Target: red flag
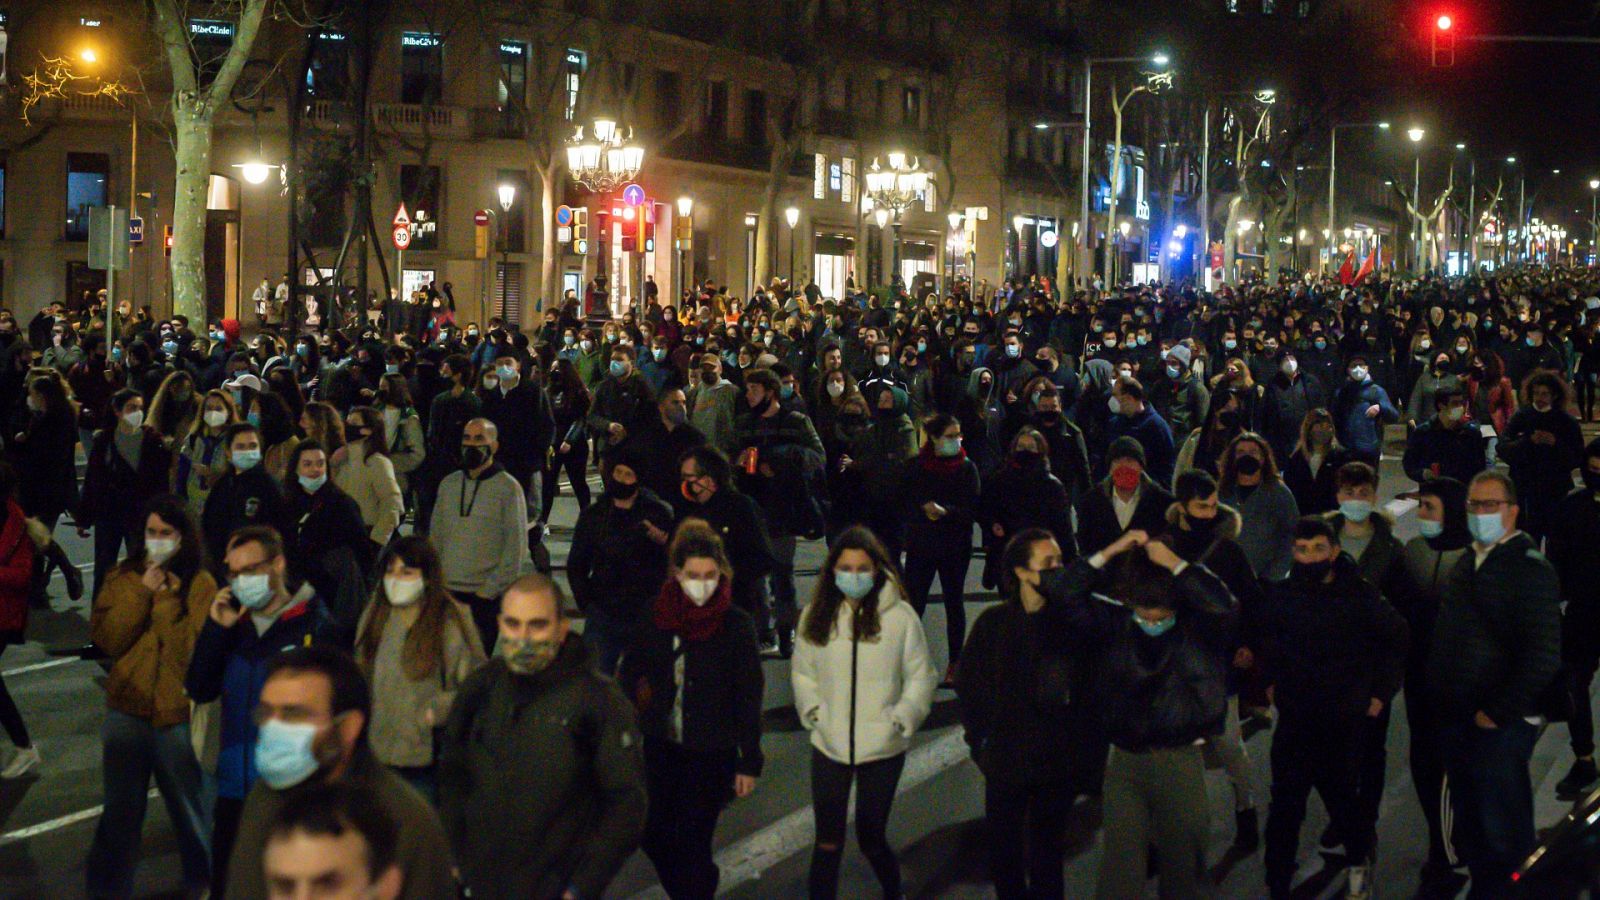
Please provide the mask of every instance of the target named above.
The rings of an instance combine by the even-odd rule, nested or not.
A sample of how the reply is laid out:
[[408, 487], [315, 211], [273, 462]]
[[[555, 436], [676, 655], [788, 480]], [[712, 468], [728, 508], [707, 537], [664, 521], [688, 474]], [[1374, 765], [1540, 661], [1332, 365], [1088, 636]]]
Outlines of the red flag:
[[1347, 256], [1339, 270], [1338, 276], [1341, 284], [1347, 286], [1353, 282], [1354, 278], [1354, 253], [1352, 250]]
[[1362, 264], [1354, 278], [1355, 283], [1360, 283], [1364, 278], [1373, 273], [1378, 264], [1378, 260], [1381, 249], [1375, 245], [1373, 250]]

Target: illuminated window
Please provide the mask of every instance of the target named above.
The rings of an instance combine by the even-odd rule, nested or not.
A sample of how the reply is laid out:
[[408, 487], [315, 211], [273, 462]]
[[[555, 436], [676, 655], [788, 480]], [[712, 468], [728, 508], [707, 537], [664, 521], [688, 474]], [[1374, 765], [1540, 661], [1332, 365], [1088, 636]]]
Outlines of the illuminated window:
[[575, 117], [581, 83], [581, 77], [586, 68], [586, 55], [583, 51], [575, 49], [567, 49], [564, 63], [564, 74], [566, 99], [564, 115], [567, 121], [572, 121]]
[[849, 204], [855, 202], [856, 178], [856, 159], [846, 156], [842, 161], [842, 179], [840, 189], [840, 200], [844, 203]]
[[822, 154], [815, 154], [814, 159], [814, 178], [813, 195], [814, 199], [824, 199], [826, 195], [828, 166], [826, 156]]
[[401, 103], [420, 104], [436, 102], [441, 95], [443, 75], [441, 38], [437, 33], [403, 32], [401, 42]]

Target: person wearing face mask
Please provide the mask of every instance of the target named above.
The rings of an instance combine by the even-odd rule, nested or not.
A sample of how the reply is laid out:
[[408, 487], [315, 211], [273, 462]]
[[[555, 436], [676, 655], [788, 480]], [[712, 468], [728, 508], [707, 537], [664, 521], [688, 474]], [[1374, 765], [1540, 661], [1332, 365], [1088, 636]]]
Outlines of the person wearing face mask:
[[371, 585], [367, 575], [377, 554], [357, 503], [331, 479], [326, 447], [314, 441], [306, 441], [296, 447], [288, 462], [289, 474], [284, 487], [289, 522], [295, 527], [283, 536], [290, 549], [291, 575], [309, 582], [323, 599], [340, 637], [353, 640], [360, 612], [366, 607]]
[[598, 670], [609, 675], [615, 673], [618, 660], [647, 627], [651, 598], [656, 594], [667, 571], [666, 545], [673, 528], [674, 515], [671, 506], [641, 482], [637, 457], [626, 448], [608, 451], [602, 462], [602, 480], [606, 490], [598, 502], [581, 511], [574, 529], [567, 571], [575, 602], [586, 618], [583, 640], [589, 645]]
[[186, 500], [192, 515], [200, 516], [213, 485], [227, 472], [228, 454], [225, 438], [227, 428], [238, 421], [231, 397], [223, 390], [211, 390], [203, 396], [199, 415], [180, 443], [174, 477], [175, 492]]
[[836, 419], [836, 450], [830, 454], [829, 491], [833, 501], [829, 509], [829, 535], [836, 535], [852, 525], [865, 525], [882, 540], [892, 558], [898, 558], [904, 544], [904, 526], [900, 512], [900, 489], [909, 462], [916, 454], [916, 429], [907, 412], [905, 392], [879, 384], [871, 393], [871, 401], [857, 395]]
[[1108, 475], [1084, 496], [1078, 509], [1078, 545], [1083, 547], [1107, 546], [1131, 529], [1160, 534], [1163, 528], [1165, 512], [1172, 502], [1172, 495], [1146, 473], [1144, 450], [1135, 439], [1124, 437], [1113, 442], [1106, 454]]
[[130, 896], [133, 887], [148, 786], [153, 774], [176, 832], [185, 889], [199, 894], [211, 883], [210, 810], [204, 800], [204, 776], [191, 741], [190, 722], [191, 704], [182, 684], [194, 645], [218, 586], [203, 564], [202, 543], [192, 517], [179, 498], [160, 494], [145, 505], [143, 549], [129, 555], [112, 572], [94, 602], [90, 620], [91, 641], [111, 660], [106, 683], [107, 712], [102, 728], [104, 805], [86, 863], [88, 896]]
[[1013, 439], [1007, 461], [982, 481], [977, 517], [986, 551], [981, 584], [992, 589], [1003, 580], [1002, 555], [1008, 541], [1015, 535], [1027, 530], [1043, 529], [1052, 534], [1059, 547], [1075, 557], [1077, 548], [1071, 518], [1071, 505], [1066, 487], [1053, 473], [1047, 452], [1048, 446], [1044, 436], [1032, 427], [1024, 426]]
[[654, 395], [645, 379], [638, 371], [633, 346], [616, 345], [609, 352], [610, 360], [608, 372], [594, 392], [594, 399], [585, 421], [589, 433], [608, 447], [617, 447], [632, 434], [640, 430], [644, 422], [654, 411]]
[[[75, 463], [75, 446], [77, 439], [72, 402], [58, 378], [46, 376], [28, 379], [24, 388], [26, 415], [25, 423], [8, 443], [10, 461], [28, 476], [17, 485], [17, 500], [27, 516], [37, 520], [52, 534], [63, 512], [77, 508], [79, 496]], [[41, 560], [35, 565], [38, 573], [33, 591], [34, 605], [47, 602], [45, 592], [48, 582], [48, 560]], [[74, 566], [60, 566], [68, 582], [69, 595], [75, 600], [81, 598], [83, 589], [81, 574]]]
[[1479, 429], [1467, 422], [1467, 391], [1456, 382], [1439, 391], [1435, 397], [1437, 411], [1434, 416], [1418, 427], [1407, 442], [1402, 465], [1407, 476], [1420, 485], [1437, 477], [1450, 477], [1464, 484], [1488, 466], [1488, 442]]
[[226, 468], [206, 497], [200, 518], [201, 528], [209, 559], [220, 559], [225, 553], [228, 536], [238, 529], [252, 525], [265, 525], [275, 528], [280, 535], [294, 533], [281, 483], [267, 472], [262, 464], [262, 443], [259, 429], [247, 423], [236, 423], [226, 427], [222, 440], [222, 451]]
[[373, 693], [356, 661], [345, 651], [329, 646], [304, 646], [282, 651], [267, 663], [255, 713], [261, 723], [253, 755], [260, 777], [245, 800], [236, 843], [227, 866], [226, 895], [231, 900], [264, 900], [269, 896], [261, 860], [284, 809], [328, 789], [353, 791], [366, 798], [374, 810], [396, 824], [392, 862], [402, 886], [396, 897], [407, 900], [447, 896], [456, 890], [449, 843], [438, 814], [403, 778], [377, 759], [373, 751], [375, 720]]
[[485, 662], [485, 653], [468, 611], [454, 600], [445, 586], [438, 554], [425, 537], [410, 536], [399, 538], [390, 548], [380, 569], [384, 573], [361, 617], [354, 642], [354, 656], [372, 685], [374, 702], [368, 740], [377, 760], [392, 769], [432, 802], [436, 797], [435, 729], [442, 726], [462, 682]]
[[999, 355], [991, 354], [985, 363], [994, 373], [997, 392], [1002, 399], [1008, 412], [1016, 411], [1026, 394], [1026, 385], [1039, 375], [1039, 370], [1025, 358], [1023, 336], [1020, 331], [1008, 329], [1002, 341], [1002, 351]]
[[1520, 500], [1523, 518], [1516, 524], [1537, 540], [1546, 535], [1554, 508], [1572, 489], [1572, 471], [1581, 465], [1583, 458], [1583, 439], [1580, 425], [1570, 411], [1570, 387], [1561, 377], [1551, 372], [1539, 371], [1530, 376], [1523, 386], [1523, 404], [1512, 416], [1495, 447], [1498, 457], [1507, 463]]
[[711, 352], [698, 357], [694, 370], [696, 383], [686, 392], [689, 411], [689, 423], [706, 436], [713, 446], [731, 456], [739, 451], [735, 420], [738, 401], [743, 391], [723, 377], [723, 367], [721, 359]]
[[533, 569], [526, 535], [528, 528], [527, 508], [521, 486], [496, 460], [500, 437], [494, 423], [483, 417], [467, 422], [458, 451], [459, 467], [442, 480], [428, 533], [440, 555], [445, 584], [458, 601], [470, 609], [485, 647], [492, 645], [496, 634], [497, 596], [513, 582]]
[[865, 528], [853, 527], [837, 537], [823, 564], [815, 593], [802, 618], [791, 671], [795, 707], [803, 727], [810, 732], [812, 799], [816, 822], [816, 842], [812, 849], [808, 883], [811, 898], [835, 898], [846, 833], [847, 806], [853, 782], [856, 790], [856, 839], [887, 897], [901, 896], [901, 867], [886, 837], [887, 822], [911, 740], [930, 710], [938, 676], [931, 663], [920, 617], [910, 606], [883, 545]]
[[1177, 451], [1170, 427], [1145, 400], [1146, 394], [1141, 383], [1129, 375], [1117, 379], [1112, 385], [1112, 393], [1106, 405], [1112, 413], [1106, 433], [1113, 441], [1121, 437], [1128, 437], [1137, 441], [1145, 452], [1150, 476], [1160, 484], [1169, 484], [1174, 473]]
[[[541, 479], [535, 479], [535, 473], [542, 472], [555, 437], [555, 420], [548, 394], [533, 370], [529, 369], [514, 355], [502, 352], [494, 362], [496, 385], [480, 394], [482, 416], [494, 423], [498, 430], [500, 445], [495, 454], [497, 463], [516, 480], [523, 489], [529, 521], [537, 521], [542, 510]], [[534, 529], [527, 534], [531, 552], [542, 553], [543, 529]]]
[[1260, 435], [1247, 431], [1235, 437], [1221, 454], [1219, 486], [1223, 502], [1240, 513], [1241, 527], [1238, 540], [1259, 579], [1276, 580], [1287, 576], [1292, 562], [1291, 532], [1300, 515], [1294, 495], [1283, 482], [1270, 447]]
[[1272, 446], [1278, 459], [1288, 459], [1298, 441], [1301, 423], [1308, 412], [1328, 405], [1327, 387], [1315, 373], [1303, 370], [1298, 354], [1289, 348], [1274, 357], [1275, 372], [1265, 382], [1264, 392], [1256, 410], [1257, 426]]
[[945, 414], [934, 414], [923, 423], [924, 441], [920, 455], [909, 463], [900, 493], [900, 513], [905, 523], [905, 585], [911, 605], [919, 616], [924, 612], [935, 576], [939, 579], [946, 620], [948, 660], [942, 685], [952, 686], [966, 632], [965, 605], [965, 581], [972, 554], [972, 532], [980, 498], [979, 468], [965, 454], [961, 422]]
[[580, 376], [591, 390], [595, 390], [608, 373], [610, 354], [610, 346], [603, 343], [593, 330], [585, 328], [579, 332], [577, 344], [572, 358]]
[[1399, 415], [1384, 388], [1371, 378], [1367, 355], [1355, 354], [1347, 360], [1347, 379], [1335, 392], [1331, 408], [1339, 443], [1356, 459], [1377, 466], [1382, 451], [1384, 426], [1399, 421]]
[[1593, 558], [1600, 532], [1600, 438], [1586, 445], [1580, 474], [1583, 482], [1558, 503], [1548, 532], [1546, 551], [1560, 578], [1564, 606], [1562, 651], [1567, 694], [1571, 698], [1570, 741], [1575, 760], [1569, 772], [1556, 787], [1559, 796], [1576, 800], [1584, 796], [1600, 777], [1595, 764], [1594, 723], [1589, 691], [1600, 659], [1600, 587], [1593, 576]]
[[631, 704], [615, 682], [594, 670], [586, 644], [572, 633], [562, 589], [541, 574], [521, 577], [507, 589], [501, 603], [492, 658], [462, 685], [441, 735], [439, 773], [440, 811], [458, 863], [461, 883], [477, 898], [582, 898], [606, 896], [606, 887], [637, 847], [646, 822], [647, 796], [641, 738]]
[[625, 657], [618, 682], [634, 704], [642, 733], [650, 805], [642, 843], [669, 897], [714, 897], [720, 873], [712, 858], [712, 839], [719, 814], [730, 800], [749, 796], [762, 772], [761, 701], [764, 683], [754, 625], [748, 614], [732, 604], [732, 567], [719, 536], [705, 522], [689, 519], [678, 527], [666, 555], [670, 565], [646, 627]]
[[1515, 483], [1503, 473], [1490, 469], [1477, 475], [1468, 487], [1466, 508], [1473, 544], [1449, 574], [1432, 635], [1426, 672], [1440, 733], [1455, 825], [1453, 835], [1456, 853], [1467, 865], [1473, 882], [1488, 891], [1502, 889], [1535, 845], [1533, 788], [1528, 768], [1547, 702], [1566, 692], [1556, 682], [1561, 654], [1561, 584], [1556, 570], [1538, 550], [1534, 538], [1519, 528], [1520, 507]]
[[1082, 770], [1082, 744], [1077, 739], [1086, 704], [1073, 702], [1083, 687], [1081, 650], [1060, 636], [1060, 607], [1046, 597], [1044, 583], [1057, 581], [1063, 572], [1063, 549], [1045, 528], [1019, 529], [996, 555], [1000, 558], [1002, 603], [985, 610], [974, 624], [956, 682], [966, 743], [983, 776], [990, 875], [999, 898], [1064, 897], [1064, 831]]
[[1527, 325], [1521, 341], [1511, 347], [1505, 355], [1506, 363], [1506, 374], [1514, 384], [1523, 384], [1529, 374], [1540, 370], [1566, 374], [1571, 369], [1559, 348], [1547, 339], [1544, 324], [1536, 320]]
[[1087, 652], [1088, 695], [1112, 747], [1104, 768], [1103, 816], [1105, 829], [1096, 896], [1105, 899], [1139, 896], [1145, 889], [1150, 846], [1154, 846], [1162, 896], [1187, 897], [1200, 896], [1208, 826], [1202, 739], [1221, 732], [1226, 713], [1226, 660], [1231, 651], [1238, 604], [1223, 583], [1203, 564], [1187, 563], [1162, 542], [1135, 528], [1099, 551], [1070, 563], [1060, 578], [1044, 585], [1047, 603], [1060, 606], [1064, 621], [1063, 634]]
[[183, 685], [190, 699], [199, 705], [219, 701], [220, 749], [216, 763], [211, 845], [214, 885], [228, 884], [228, 865], [246, 798], [262, 770], [257, 757], [258, 726], [255, 711], [270, 663], [287, 647], [309, 646], [327, 641], [327, 621], [323, 607], [309, 583], [291, 587], [282, 537], [275, 528], [253, 524], [226, 535], [218, 558], [230, 581], [211, 600], [207, 618], [196, 638]]
[[139, 515], [150, 498], [167, 492], [172, 454], [159, 434], [144, 425], [144, 400], [136, 391], [124, 388], [113, 395], [110, 402], [111, 422], [96, 433], [87, 455], [87, 467], [83, 490], [75, 520], [79, 537], [88, 537], [91, 527], [94, 531], [95, 590], [97, 594], [126, 542], [130, 552], [137, 551], [142, 542], [143, 520]]
[[1338, 520], [1319, 517], [1299, 519], [1292, 531], [1294, 564], [1290, 578], [1270, 584], [1261, 622], [1259, 648], [1268, 694], [1279, 713], [1272, 749], [1272, 789], [1264, 842], [1267, 891], [1274, 898], [1289, 898], [1308, 795], [1314, 786], [1329, 809], [1334, 840], [1343, 845], [1350, 860], [1348, 895], [1370, 896], [1372, 855], [1376, 844], [1376, 804], [1367, 812], [1361, 795], [1368, 741], [1384, 739], [1387, 718], [1384, 714], [1402, 683], [1409, 635], [1406, 620], [1387, 602], [1351, 556], [1342, 551]]
[[1410, 636], [1404, 682], [1412, 780], [1428, 829], [1428, 854], [1420, 876], [1421, 892], [1433, 897], [1456, 896], [1467, 877], [1452, 870], [1461, 864], [1453, 861], [1446, 844], [1441, 813], [1441, 793], [1443, 785], [1443, 752], [1432, 689], [1427, 680], [1427, 655], [1446, 582], [1471, 543], [1465, 511], [1466, 485], [1447, 476], [1426, 481], [1414, 493], [1401, 496], [1416, 498], [1419, 533], [1405, 544], [1403, 552], [1404, 586], [1391, 600], [1408, 622]]
[[1191, 368], [1192, 352], [1187, 345], [1179, 344], [1169, 350], [1161, 366], [1161, 375], [1152, 386], [1151, 405], [1162, 419], [1168, 423], [1171, 433], [1175, 435], [1187, 435], [1201, 424], [1210, 403], [1210, 394], [1204, 384], [1194, 376]]

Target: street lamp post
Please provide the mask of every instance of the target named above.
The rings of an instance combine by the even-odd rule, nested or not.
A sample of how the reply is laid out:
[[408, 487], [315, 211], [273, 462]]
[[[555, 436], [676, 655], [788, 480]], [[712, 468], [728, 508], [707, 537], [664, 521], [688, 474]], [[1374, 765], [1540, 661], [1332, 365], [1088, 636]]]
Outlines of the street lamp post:
[[1424, 129], [1415, 126], [1407, 130], [1407, 137], [1417, 149], [1414, 158], [1414, 187], [1412, 195], [1412, 267], [1414, 273], [1420, 272], [1422, 251], [1421, 240], [1421, 232], [1426, 227], [1421, 220], [1420, 173], [1420, 143], [1425, 135]]
[[888, 225], [891, 215], [890, 211], [886, 207], [874, 205], [873, 218], [879, 230], [879, 240], [876, 250], [876, 258], [881, 266], [883, 245], [887, 235]]
[[784, 211], [785, 219], [790, 229], [789, 280], [791, 296], [796, 293], [795, 274], [795, 263], [796, 245], [795, 234], [800, 215], [799, 207], [791, 205]]
[[1328, 223], [1326, 231], [1328, 243], [1328, 270], [1333, 272], [1335, 253], [1334, 235], [1336, 232], [1336, 184], [1337, 162], [1337, 131], [1342, 128], [1374, 127], [1384, 130], [1389, 130], [1389, 122], [1367, 122], [1365, 123], [1346, 123], [1334, 124], [1330, 130], [1330, 155], [1328, 197]]
[[[566, 140], [567, 167], [574, 180], [594, 193], [605, 194], [634, 180], [640, 171], [645, 154], [644, 148], [633, 137], [632, 129], [621, 127], [616, 120], [606, 115], [599, 115], [593, 120], [587, 140], [582, 125], [577, 125], [574, 135]], [[607, 217], [597, 236], [597, 249], [599, 256], [595, 281], [597, 289], [606, 292], [609, 306], [611, 297], [608, 286], [610, 262], [608, 255], [606, 230], [611, 226]]]
[[678, 197], [676, 204], [679, 220], [676, 230], [679, 236], [675, 241], [678, 259], [677, 295], [673, 304], [680, 303], [688, 286], [688, 280], [685, 268], [685, 241], [689, 233], [694, 201], [688, 194]]
[[[1084, 62], [1084, 115], [1081, 167], [1080, 227], [1077, 232], [1075, 247], [1077, 254], [1082, 255], [1087, 245], [1090, 229], [1089, 212], [1091, 154], [1092, 69], [1095, 64], [1121, 64], [1150, 62], [1159, 68], [1164, 67], [1170, 62], [1169, 57], [1162, 52], [1149, 57], [1116, 57], [1086, 58]], [[1092, 270], [1092, 265], [1083, 265], [1079, 271]], [[1108, 237], [1111, 230], [1108, 223]]]
[[500, 315], [504, 317], [507, 313], [509, 281], [510, 277], [508, 260], [509, 250], [508, 234], [509, 228], [509, 211], [514, 203], [516, 192], [515, 184], [503, 183], [497, 189], [498, 199], [502, 214], [500, 221], [500, 240], [502, 256], [500, 279], [502, 283]]
[[1590, 179], [1589, 185], [1591, 192], [1591, 248], [1600, 247], [1600, 220], [1596, 220], [1597, 207], [1596, 203], [1597, 197], [1597, 192], [1600, 192], [1600, 179]]
[[948, 295], [952, 292], [956, 275], [956, 237], [963, 220], [963, 216], [961, 212], [953, 210], [946, 215], [950, 228], [950, 234], [947, 244], [947, 253], [949, 273], [949, 277], [945, 287], [945, 294]]
[[899, 276], [901, 215], [906, 208], [924, 194], [933, 178], [932, 174], [922, 168], [919, 159], [900, 152], [888, 152], [883, 163], [875, 157], [865, 175], [866, 191], [876, 209], [892, 213], [895, 238], [893, 259], [894, 267], [890, 279], [891, 285]]

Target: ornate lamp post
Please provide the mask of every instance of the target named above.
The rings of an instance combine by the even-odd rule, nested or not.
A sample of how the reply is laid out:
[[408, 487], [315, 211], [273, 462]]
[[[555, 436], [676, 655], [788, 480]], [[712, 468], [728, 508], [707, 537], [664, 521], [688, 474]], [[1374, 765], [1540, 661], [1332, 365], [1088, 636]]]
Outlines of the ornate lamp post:
[[498, 186], [497, 191], [499, 205], [502, 211], [502, 215], [499, 220], [500, 244], [502, 255], [501, 273], [502, 291], [500, 315], [504, 317], [507, 313], [509, 278], [508, 254], [509, 250], [508, 238], [509, 228], [509, 211], [515, 200], [516, 186], [507, 182]]
[[[885, 210], [893, 215], [894, 241], [893, 264], [891, 284], [899, 277], [901, 264], [901, 219], [903, 211], [925, 191], [934, 177], [922, 168], [918, 159], [897, 151], [888, 153], [884, 160], [875, 157], [865, 174], [866, 192], [877, 210]], [[880, 214], [880, 228], [884, 222]]]
[[[643, 146], [633, 140], [632, 128], [621, 128], [613, 118], [602, 115], [594, 119], [586, 139], [583, 126], [579, 125], [566, 143], [568, 169], [576, 182], [596, 193], [605, 194], [635, 179], [642, 167], [645, 153]], [[606, 290], [610, 265], [606, 232], [609, 228], [609, 217], [598, 217], [604, 226], [598, 229], [597, 251], [600, 257], [595, 280], [597, 289]]]
[[797, 293], [795, 281], [795, 261], [796, 245], [795, 232], [800, 216], [799, 207], [791, 205], [786, 209], [784, 214], [786, 222], [790, 230], [789, 277], [789, 286], [791, 297]]

